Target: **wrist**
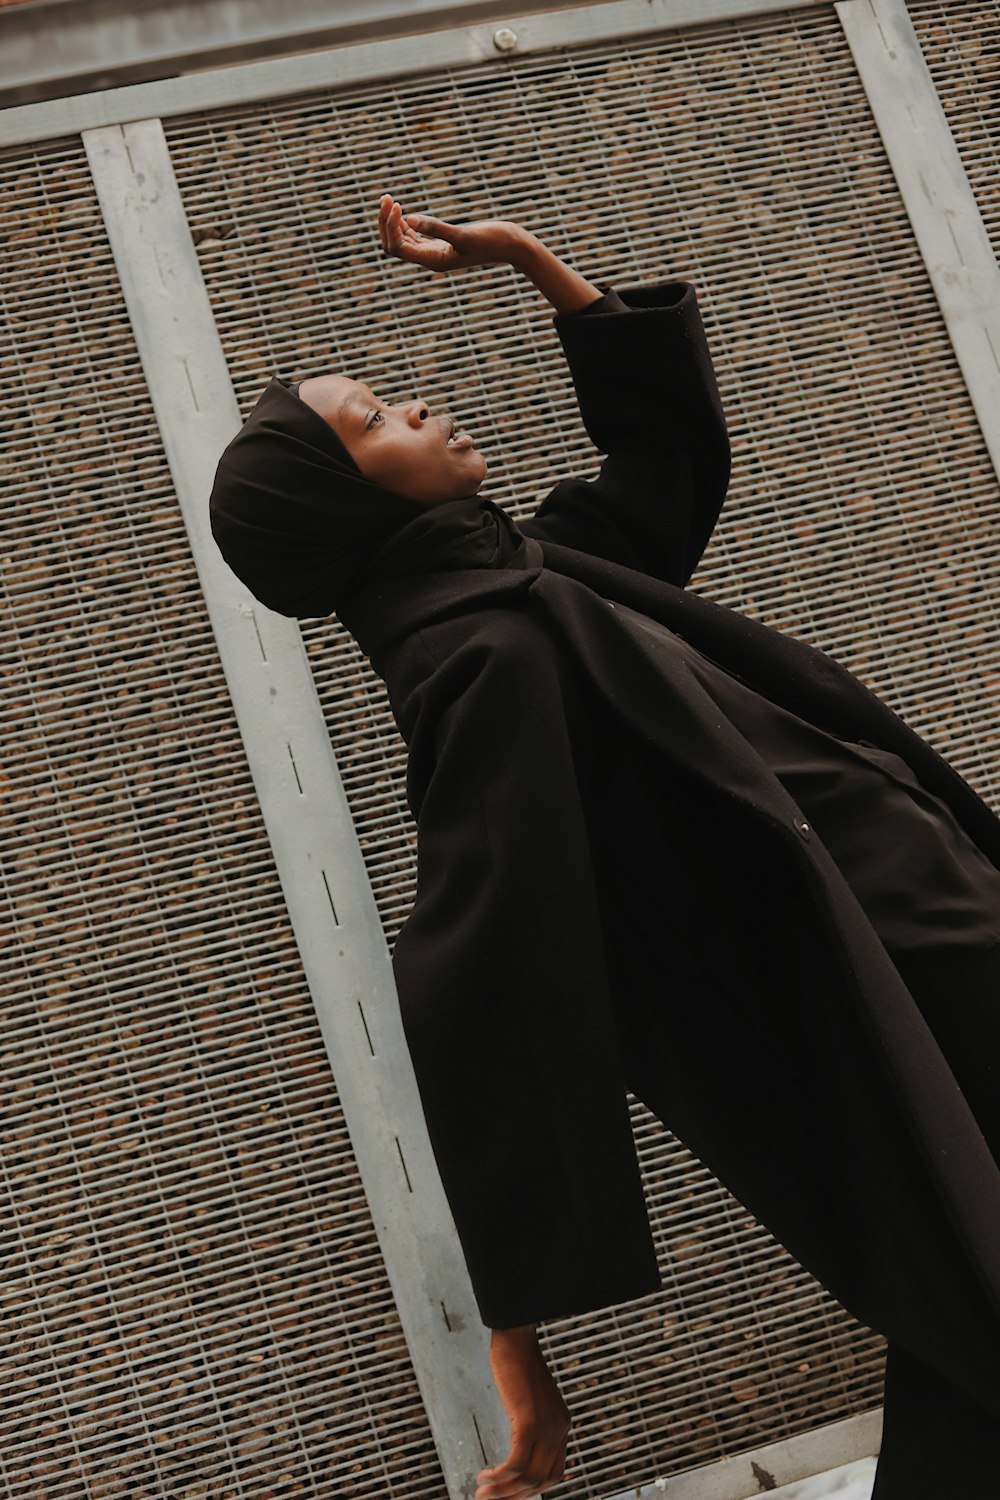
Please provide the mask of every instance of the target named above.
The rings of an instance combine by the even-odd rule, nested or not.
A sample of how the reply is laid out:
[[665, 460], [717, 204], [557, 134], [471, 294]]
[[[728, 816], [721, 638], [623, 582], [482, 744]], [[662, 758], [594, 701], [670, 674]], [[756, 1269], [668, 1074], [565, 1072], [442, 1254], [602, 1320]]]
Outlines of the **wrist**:
[[537, 236], [516, 223], [512, 223], [510, 229], [510, 241], [507, 260], [515, 269], [526, 271], [537, 259], [539, 254], [544, 248]]
[[532, 1324], [505, 1329], [491, 1329], [491, 1342], [512, 1346], [530, 1346], [537, 1343], [537, 1325]]
[[602, 297], [601, 290], [567, 265], [534, 235], [522, 230], [520, 235], [512, 238], [510, 263], [525, 274], [551, 305], [556, 314], [573, 314]]

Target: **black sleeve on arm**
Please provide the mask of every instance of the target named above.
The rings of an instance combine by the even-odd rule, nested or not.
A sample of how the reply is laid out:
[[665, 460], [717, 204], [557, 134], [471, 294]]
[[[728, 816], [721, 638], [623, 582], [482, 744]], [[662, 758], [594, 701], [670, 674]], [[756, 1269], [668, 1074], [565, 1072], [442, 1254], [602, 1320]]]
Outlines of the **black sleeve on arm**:
[[602, 296], [574, 314], [556, 314], [552, 320], [570, 368], [584, 426], [597, 448], [608, 455], [595, 479], [568, 478], [559, 482], [528, 521], [518, 523], [525, 534], [594, 553], [684, 587], [695, 570], [721, 511], [730, 476], [730, 449], [727, 428], [695, 291], [689, 282], [670, 282], [615, 290], [602, 287]]
[[498, 643], [495, 620], [486, 614], [479, 634], [473, 617], [466, 642], [424, 688], [411, 733], [407, 799], [418, 824], [416, 897], [391, 953], [402, 1020], [431, 1142], [484, 1324], [504, 1329], [593, 1310], [646, 1295], [661, 1286], [629, 1116], [585, 821], [576, 788], [574, 741], [588, 722], [577, 673], [533, 625], [511, 616]]

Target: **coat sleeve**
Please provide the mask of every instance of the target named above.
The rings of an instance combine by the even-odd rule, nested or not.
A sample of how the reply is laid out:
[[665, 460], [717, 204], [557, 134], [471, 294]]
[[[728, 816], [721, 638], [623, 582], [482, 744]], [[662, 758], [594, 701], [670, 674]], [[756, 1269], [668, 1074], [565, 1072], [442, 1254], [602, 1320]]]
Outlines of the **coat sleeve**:
[[425, 700], [411, 733], [407, 796], [417, 822], [417, 880], [414, 904], [393, 946], [392, 961], [404, 1029], [430, 1139], [483, 1321], [497, 1329], [590, 1311], [648, 1294], [661, 1286], [631, 1126], [608, 984], [599, 913], [567, 722], [577, 710], [570, 670], [534, 633], [531, 654], [475, 640], [435, 677], [434, 695], [450, 676], [447, 707]]
[[595, 479], [565, 478], [546, 495], [531, 518], [518, 524], [524, 534], [595, 554], [684, 587], [695, 570], [720, 514], [730, 476], [730, 447], [727, 428], [694, 286], [685, 281], [616, 290], [602, 287], [602, 297], [576, 313], [555, 315], [553, 322], [568, 363], [585, 428], [598, 449], [607, 454]]

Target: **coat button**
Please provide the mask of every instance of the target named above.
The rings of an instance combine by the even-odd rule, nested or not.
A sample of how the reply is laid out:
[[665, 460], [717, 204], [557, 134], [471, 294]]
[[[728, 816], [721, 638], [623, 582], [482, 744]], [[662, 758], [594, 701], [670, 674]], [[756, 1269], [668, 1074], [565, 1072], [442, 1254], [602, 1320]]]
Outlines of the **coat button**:
[[810, 825], [805, 821], [797, 817], [793, 819], [795, 827], [804, 840], [808, 841], [811, 836]]

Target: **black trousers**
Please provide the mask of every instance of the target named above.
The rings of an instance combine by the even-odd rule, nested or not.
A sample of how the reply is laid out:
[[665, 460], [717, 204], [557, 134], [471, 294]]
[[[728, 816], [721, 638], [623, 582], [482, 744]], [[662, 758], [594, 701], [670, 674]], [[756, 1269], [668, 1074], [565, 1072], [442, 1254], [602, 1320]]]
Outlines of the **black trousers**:
[[[883, 1435], [872, 1500], [1000, 1500], [1000, 1414], [989, 1411], [945, 1376], [890, 1340], [887, 1347], [883, 1401]], [[1000, 945], [988, 950], [942, 949], [905, 960], [896, 955], [896, 964], [948, 1060], [996, 1157], [1000, 1160]], [[640, 975], [623, 991], [633, 997], [625, 1025], [627, 1073], [631, 1090], [725, 1181], [725, 1131], [735, 1128], [731, 1121], [717, 1128], [712, 1124], [725, 1110], [727, 1096], [739, 1086], [738, 1074], [729, 1073], [724, 1088], [712, 1094], [708, 1108], [690, 1100], [715, 1085], [698, 1072], [694, 1053], [684, 1053], [685, 1034], [660, 987], [644, 985]], [[801, 1211], [823, 1223], [824, 1203], [832, 1185], [820, 1171], [812, 1204], [804, 1203]], [[748, 1134], [754, 1127], [754, 1094], [748, 1091], [738, 1101], [738, 1118]], [[749, 1201], [736, 1178], [730, 1184], [737, 1197]], [[908, 1284], [907, 1296], [920, 1297], [919, 1285]], [[844, 1233], [842, 1223], [829, 1224], [829, 1233]], [[835, 1153], [828, 1166], [834, 1176], [838, 1169]], [[795, 1254], [794, 1236], [787, 1236], [788, 1248]], [[807, 1093], [801, 1105], [805, 1116], [809, 1109]], [[760, 1154], [768, 1153], [768, 1142], [760, 1141]], [[735, 1011], [726, 1024], [739, 1025]]]
[[[936, 1371], [890, 1342], [887, 1352], [883, 1400], [883, 1436], [873, 1492], [874, 1500], [1000, 1500], [1000, 1421]], [[995, 1156], [1000, 1160], [1000, 947], [979, 951], [944, 951], [895, 962], [943, 1050]]]

